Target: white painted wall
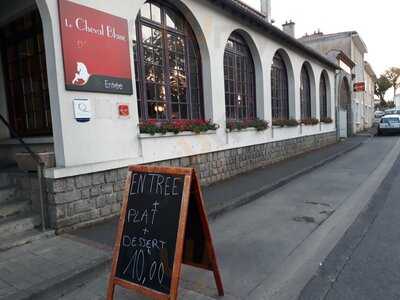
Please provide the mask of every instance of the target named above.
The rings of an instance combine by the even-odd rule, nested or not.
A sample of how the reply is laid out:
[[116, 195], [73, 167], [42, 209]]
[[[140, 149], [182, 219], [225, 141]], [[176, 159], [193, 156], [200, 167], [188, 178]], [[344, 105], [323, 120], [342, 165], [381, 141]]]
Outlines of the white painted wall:
[[[366, 119], [366, 115], [364, 101], [365, 96], [363, 92], [353, 92], [353, 103], [354, 111], [353, 109], [354, 115], [354, 132], [358, 132], [363, 130], [365, 126], [364, 125]], [[351, 54], [351, 58], [355, 64], [354, 71], [355, 76], [354, 83], [361, 82], [365, 82], [365, 78], [364, 53], [358, 48], [356, 43], [352, 40]]]
[[[240, 31], [249, 44], [256, 67], [257, 101], [258, 117], [271, 122], [271, 109], [270, 70], [274, 53], [279, 49], [285, 50], [292, 64], [294, 78], [292, 82], [294, 94], [293, 104], [295, 117], [300, 120], [300, 102], [299, 98], [301, 66], [308, 60], [314, 75], [315, 97], [315, 116], [319, 118], [319, 79], [322, 72], [326, 67], [317, 61], [295, 52], [284, 45], [268, 37], [261, 31], [244, 24], [242, 19], [229, 15], [221, 9], [206, 1], [184, 0], [172, 2], [185, 14], [197, 37], [201, 52], [203, 65], [204, 96], [206, 116], [222, 126], [215, 134], [148, 138], [139, 138], [136, 99], [136, 92], [131, 96], [111, 95], [95, 93], [86, 93], [66, 91], [64, 87], [64, 76], [57, 6], [57, 0], [37, 0], [42, 16], [44, 26], [53, 124], [57, 168], [48, 172], [48, 176], [59, 177], [125, 166], [131, 163], [141, 163], [190, 155], [281, 140], [303, 135], [316, 134], [335, 131], [335, 125], [314, 126], [303, 130], [291, 129], [268, 130], [260, 133], [252, 131], [227, 134], [225, 130], [225, 115], [223, 57], [226, 42], [230, 34], [236, 30]], [[138, 12], [145, 1], [116, 0], [112, 1], [99, 0], [73, 0], [75, 2], [128, 19], [131, 42], [135, 37], [134, 23]], [[76, 122], [73, 117], [72, 102], [74, 98], [90, 98], [95, 117], [88, 123], [84, 124]], [[116, 104], [121, 101], [130, 102], [131, 118], [127, 120], [117, 118]], [[330, 85], [330, 107], [335, 107], [334, 96], [334, 71], [327, 69]], [[131, 51], [131, 65], [133, 74], [133, 57]], [[333, 108], [331, 117], [335, 119]]]
[[374, 119], [374, 90], [375, 82], [372, 76], [368, 74], [369, 73], [365, 71], [365, 77], [366, 89], [364, 95], [364, 100], [365, 120], [365, 127], [368, 128], [372, 127]]

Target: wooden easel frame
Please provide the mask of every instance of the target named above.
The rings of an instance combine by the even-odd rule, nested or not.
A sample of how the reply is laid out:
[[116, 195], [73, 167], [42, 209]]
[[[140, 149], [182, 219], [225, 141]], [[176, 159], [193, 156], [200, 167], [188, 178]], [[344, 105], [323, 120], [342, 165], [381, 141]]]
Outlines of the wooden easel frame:
[[[186, 263], [192, 266], [208, 270], [213, 271], [219, 295], [223, 296], [224, 294], [222, 281], [218, 267], [206, 214], [199, 181], [194, 169], [190, 168], [177, 168], [153, 166], [141, 166], [137, 165], [128, 167], [129, 173], [126, 180], [125, 189], [123, 196], [123, 203], [118, 226], [113, 254], [113, 259], [111, 272], [108, 285], [107, 300], [114, 300], [115, 285], [121, 286], [157, 300], [177, 300], [179, 283], [183, 258], [185, 236], [190, 196], [192, 185], [195, 189], [195, 198], [197, 209], [200, 214], [202, 228], [209, 246], [207, 249], [211, 263], [211, 267], [192, 263]], [[148, 288], [116, 277], [117, 266], [119, 255], [121, 241], [126, 218], [129, 196], [129, 191], [133, 172], [144, 172], [174, 175], [184, 175], [184, 180], [183, 191], [177, 236], [170, 291], [170, 294], [166, 294]]]

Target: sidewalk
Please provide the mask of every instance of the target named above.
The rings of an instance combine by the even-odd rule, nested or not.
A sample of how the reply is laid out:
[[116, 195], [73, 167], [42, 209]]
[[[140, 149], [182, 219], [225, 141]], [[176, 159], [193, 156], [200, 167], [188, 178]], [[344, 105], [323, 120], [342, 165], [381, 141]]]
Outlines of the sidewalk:
[[[80, 285], [86, 273], [99, 272], [104, 275], [97, 276], [98, 283], [92, 285], [97, 286], [104, 286], [107, 272], [104, 272], [107, 267], [111, 257], [111, 250], [114, 242], [117, 219], [94, 227], [80, 230], [74, 233], [75, 237], [66, 235], [40, 241], [4, 252], [0, 252], [0, 299], [42, 299], [43, 295], [62, 290], [63, 286], [74, 283], [79, 278]], [[369, 138], [366, 136], [359, 136], [331, 146], [305, 154], [271, 166], [250, 172], [216, 184], [204, 189], [207, 209], [210, 217], [214, 218], [226, 212], [258, 198], [263, 195], [308, 172], [315, 169], [356, 148]], [[207, 299], [191, 291], [183, 289], [181, 295], [190, 295], [189, 299]], [[65, 298], [68, 299], [94, 299], [95, 293], [91, 293], [91, 298]], [[104, 291], [98, 291], [100, 300]], [[51, 296], [49, 299], [58, 299]]]
[[61, 282], [65, 283], [80, 274], [80, 276], [86, 272], [91, 272], [106, 265], [110, 257], [110, 252], [74, 240], [65, 236], [60, 236], [35, 242], [0, 253], [0, 299], [10, 299], [14, 300], [29, 299], [33, 296], [38, 295], [50, 288], [54, 288]]
[[357, 136], [324, 148], [306, 153], [278, 163], [248, 172], [243, 175], [239, 175], [229, 179], [207, 187], [203, 189], [204, 196], [209, 217], [213, 218], [225, 212], [243, 205], [256, 199], [263, 195], [276, 189], [292, 180], [313, 170], [355, 149], [372, 135], [368, 133], [362, 136]]

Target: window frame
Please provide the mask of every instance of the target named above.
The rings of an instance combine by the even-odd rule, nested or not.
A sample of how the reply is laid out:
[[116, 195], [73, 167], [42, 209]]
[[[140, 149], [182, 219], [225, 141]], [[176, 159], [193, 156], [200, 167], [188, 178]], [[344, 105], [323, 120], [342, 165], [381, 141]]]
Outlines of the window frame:
[[300, 97], [301, 115], [301, 119], [307, 119], [312, 117], [311, 92], [311, 78], [309, 72], [309, 71], [305, 65], [304, 64], [301, 70], [300, 85]]
[[[286, 64], [281, 54], [276, 53], [273, 58], [273, 62], [271, 66], [271, 102], [272, 120], [283, 119], [288, 120], [290, 116], [289, 99], [289, 87], [288, 72]], [[280, 64], [276, 64], [277, 61]]]
[[[230, 36], [225, 46], [223, 63], [224, 69], [225, 104], [225, 113], [227, 121], [235, 121], [254, 120], [257, 118], [256, 95], [256, 78], [254, 61], [249, 46], [240, 34], [234, 32]], [[241, 90], [244, 86], [244, 91], [243, 96], [247, 98], [244, 105], [239, 105], [239, 96], [243, 94], [238, 92], [238, 84], [241, 84]], [[242, 64], [246, 68], [237, 69], [239, 59], [247, 60], [248, 64]], [[233, 85], [233, 94], [227, 85], [227, 80], [232, 82], [229, 83]], [[227, 62], [228, 57], [233, 60], [233, 64], [228, 66]], [[241, 71], [244, 75], [244, 80], [239, 80], [238, 78]], [[245, 116], [240, 116], [240, 109], [245, 109]], [[232, 80], [229, 77], [229, 69], [232, 69]], [[236, 50], [241, 46], [245, 51], [243, 52]], [[229, 100], [230, 96], [233, 96], [233, 100], [231, 104]], [[247, 82], [248, 76], [251, 76], [251, 82]], [[234, 117], [231, 116], [231, 111], [233, 111]], [[228, 47], [231, 43], [234, 47]], [[252, 98], [249, 100], [249, 96]]]
[[[148, 1], [144, 5], [156, 5], [160, 10], [161, 22], [159, 23], [141, 15], [140, 10], [135, 22], [136, 30], [136, 40], [134, 41], [133, 50], [135, 58], [135, 78], [137, 86], [137, 100], [139, 116], [140, 121], [155, 120], [162, 122], [166, 122], [183, 119], [188, 120], [199, 119], [204, 120], [204, 101], [202, 71], [202, 60], [199, 46], [194, 33], [190, 25], [185, 18], [176, 8], [158, 1]], [[164, 100], [160, 101], [156, 99], [148, 99], [146, 81], [145, 77], [147, 72], [145, 71], [146, 65], [144, 51], [145, 47], [142, 39], [143, 35], [142, 28], [144, 26], [160, 31], [161, 35], [161, 45], [160, 49], [163, 62], [161, 69], [163, 76], [163, 81], [159, 82], [153, 82], [155, 86], [159, 85], [164, 86], [165, 94]], [[174, 70], [171, 66], [169, 60], [169, 54], [177, 52], [168, 49], [168, 35], [179, 37], [184, 41], [183, 52], [184, 62], [183, 60], [186, 84], [184, 85], [185, 91], [185, 101], [173, 102], [171, 90], [172, 86], [170, 78], [170, 72]], [[158, 111], [155, 118], [150, 117], [148, 107], [149, 103], [162, 103], [166, 106], [165, 113], [165, 118], [159, 118]], [[182, 26], [182, 30], [168, 26], [166, 21], [168, 12], [172, 12], [181, 22]], [[193, 89], [192, 80], [191, 59], [191, 53], [194, 53], [197, 68], [196, 72], [197, 88]], [[179, 105], [179, 110], [178, 117], [173, 119], [172, 105]], [[186, 106], [186, 116], [182, 118], [181, 106]], [[194, 98], [192, 94], [194, 90], [197, 90], [197, 102], [193, 102]], [[153, 64], [154, 60], [148, 63]], [[189, 47], [193, 47], [193, 51]], [[196, 117], [194, 109], [196, 109]], [[155, 49], [153, 44], [152, 49]]]
[[324, 74], [322, 74], [320, 80], [319, 94], [320, 98], [320, 118], [327, 118], [328, 116], [328, 94], [326, 78]]

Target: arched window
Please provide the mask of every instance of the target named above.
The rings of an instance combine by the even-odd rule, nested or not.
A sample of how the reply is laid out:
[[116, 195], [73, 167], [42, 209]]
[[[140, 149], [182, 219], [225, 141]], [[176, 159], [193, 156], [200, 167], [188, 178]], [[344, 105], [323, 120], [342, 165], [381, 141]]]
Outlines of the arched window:
[[301, 118], [304, 119], [311, 118], [311, 89], [310, 76], [306, 66], [303, 66], [302, 70], [301, 71], [301, 81], [300, 90], [301, 112]]
[[226, 117], [229, 120], [242, 120], [255, 119], [256, 115], [255, 98], [255, 73], [253, 60], [249, 49], [245, 41], [240, 35], [233, 33], [230, 37], [226, 45], [224, 56], [225, 95]]
[[137, 32], [137, 41], [134, 47], [135, 70], [139, 115], [141, 120], [154, 119], [158, 120], [189, 119], [203, 119], [203, 104], [201, 72], [201, 61], [198, 44], [190, 27], [182, 15], [172, 8], [163, 4], [151, 1], [143, 5], [136, 22]]
[[327, 118], [328, 116], [328, 112], [327, 93], [327, 88], [326, 79], [324, 74], [322, 74], [321, 77], [320, 82], [320, 86], [319, 90], [320, 94], [320, 118]]
[[271, 71], [271, 85], [272, 107], [272, 115], [273, 119], [287, 119], [289, 118], [288, 79], [287, 69], [284, 61], [279, 53], [274, 55]]

